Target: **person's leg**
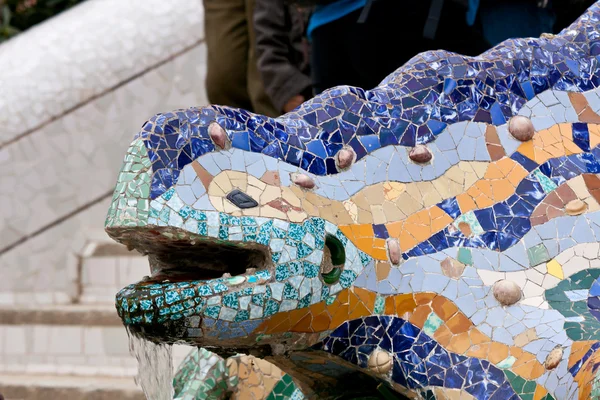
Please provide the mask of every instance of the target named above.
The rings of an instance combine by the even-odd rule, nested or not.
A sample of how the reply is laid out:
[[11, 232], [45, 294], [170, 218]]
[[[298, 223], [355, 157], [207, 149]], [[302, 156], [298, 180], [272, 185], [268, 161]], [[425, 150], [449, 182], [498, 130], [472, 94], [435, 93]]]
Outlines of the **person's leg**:
[[249, 42], [249, 46], [247, 55], [248, 59], [247, 76], [247, 89], [252, 107], [254, 112], [259, 114], [276, 117], [280, 114], [272, 104], [270, 99], [266, 93], [257, 67], [257, 63], [255, 45], [255, 36], [253, 24], [254, 0], [245, 0], [246, 16], [248, 22], [247, 27]]
[[203, 0], [205, 16], [205, 35], [207, 46], [207, 68], [206, 87], [209, 103], [248, 109], [252, 107], [247, 89], [247, 72], [249, 43], [245, 0]]

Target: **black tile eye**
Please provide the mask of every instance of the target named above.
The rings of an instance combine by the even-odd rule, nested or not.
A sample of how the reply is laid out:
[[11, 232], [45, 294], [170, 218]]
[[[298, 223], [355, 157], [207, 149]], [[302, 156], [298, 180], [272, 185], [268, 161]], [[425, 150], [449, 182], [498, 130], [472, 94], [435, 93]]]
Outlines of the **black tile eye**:
[[242, 209], [257, 207], [258, 203], [252, 198], [248, 195], [237, 189], [232, 190], [226, 197], [228, 200], [238, 207]]

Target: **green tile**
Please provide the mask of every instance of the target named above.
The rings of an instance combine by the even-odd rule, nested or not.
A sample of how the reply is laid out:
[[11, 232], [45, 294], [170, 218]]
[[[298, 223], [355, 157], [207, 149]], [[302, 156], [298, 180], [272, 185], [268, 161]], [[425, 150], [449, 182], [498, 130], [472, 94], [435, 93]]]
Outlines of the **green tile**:
[[374, 310], [375, 314], [381, 314], [384, 312], [385, 306], [385, 298], [381, 296], [377, 295], [375, 301]]
[[523, 393], [534, 393], [537, 385], [535, 381], [527, 381], [523, 389]]
[[516, 360], [517, 359], [513, 356], [508, 356], [507, 358], [501, 361], [497, 364], [496, 365], [498, 368], [505, 369], [512, 367], [512, 366]]
[[546, 262], [550, 260], [550, 255], [549, 257], [548, 251], [544, 244], [539, 244], [529, 248], [527, 252], [530, 264], [530, 266], [535, 266]]
[[460, 247], [458, 251], [458, 258], [457, 256], [458, 261], [466, 265], [473, 265], [473, 261], [471, 251], [469, 248], [464, 248]]
[[423, 326], [423, 330], [427, 335], [432, 336], [439, 327], [443, 324], [443, 320], [439, 318], [436, 314], [432, 312], [429, 315]]
[[508, 379], [510, 384], [513, 388], [517, 394], [523, 393], [523, 389], [526, 383], [526, 380], [510, 371], [506, 370], [507, 371], [504, 371]]

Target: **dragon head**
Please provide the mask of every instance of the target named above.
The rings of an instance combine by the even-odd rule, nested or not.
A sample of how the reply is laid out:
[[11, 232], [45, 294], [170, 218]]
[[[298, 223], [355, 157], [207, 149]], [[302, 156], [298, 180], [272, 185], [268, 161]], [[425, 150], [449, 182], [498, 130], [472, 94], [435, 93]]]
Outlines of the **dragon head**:
[[[244, 348], [267, 344], [293, 344], [301, 348], [313, 344], [326, 329], [307, 322], [305, 329], [264, 335], [263, 325], [283, 318], [291, 311], [330, 301], [342, 290], [350, 286], [372, 258], [359, 250], [338, 228], [338, 223], [351, 221], [352, 217], [341, 201], [334, 201], [337, 192], [348, 194], [340, 182], [328, 175], [346, 169], [356, 160], [356, 153], [343, 145], [341, 137], [315, 139], [321, 132], [303, 121], [288, 122], [287, 129], [273, 119], [223, 107], [212, 106], [158, 114], [145, 123], [129, 147], [120, 174], [106, 222], [106, 231], [114, 239], [149, 256], [151, 275], [121, 290], [116, 299], [117, 310], [125, 325], [133, 332], [150, 340], [162, 342], [184, 342], [205, 347]], [[302, 135], [307, 135], [309, 146], [304, 145]]]

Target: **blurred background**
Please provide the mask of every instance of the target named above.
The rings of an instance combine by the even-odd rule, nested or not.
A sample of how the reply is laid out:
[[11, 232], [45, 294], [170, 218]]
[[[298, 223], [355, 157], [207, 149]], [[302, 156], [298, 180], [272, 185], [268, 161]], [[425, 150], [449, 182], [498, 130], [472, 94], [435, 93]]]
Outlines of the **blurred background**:
[[[136, 360], [129, 354], [128, 339], [113, 306], [115, 292], [149, 274], [146, 260], [110, 240], [102, 230], [120, 164], [130, 141], [144, 121], [155, 113], [214, 103], [239, 107], [274, 117], [291, 110], [314, 95], [340, 83], [371, 88], [418, 52], [441, 48], [474, 56], [507, 38], [560, 32], [594, 1], [362, 0], [289, 1], [277, 0], [0, 0], [0, 393], [7, 399], [143, 399], [133, 380], [137, 370]], [[175, 346], [175, 366], [189, 348]]]

